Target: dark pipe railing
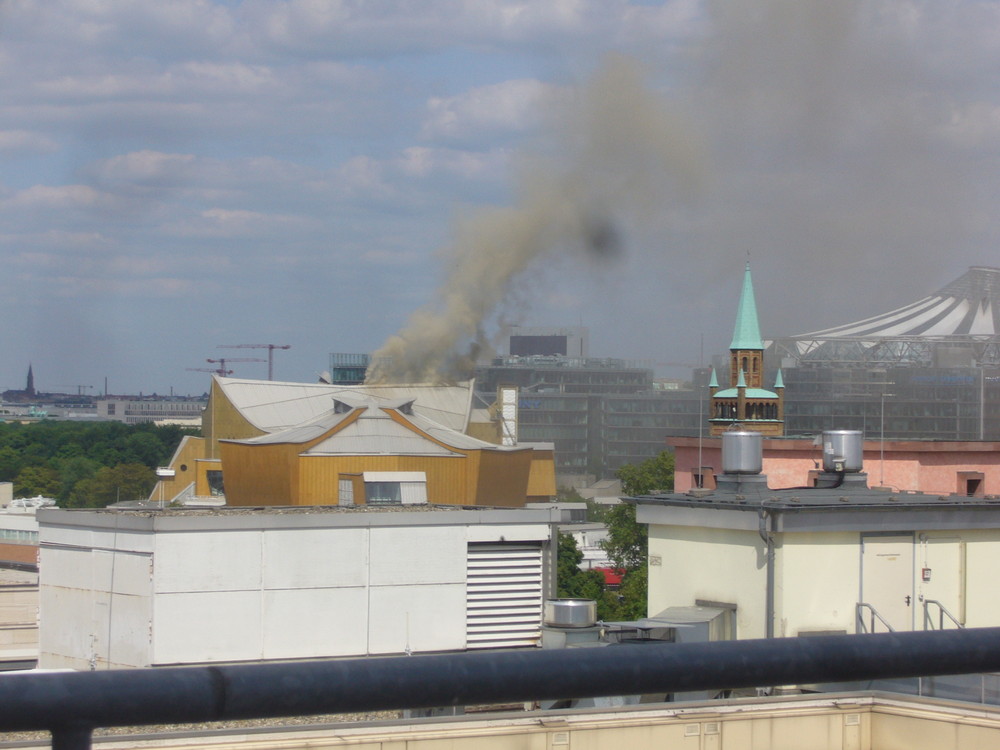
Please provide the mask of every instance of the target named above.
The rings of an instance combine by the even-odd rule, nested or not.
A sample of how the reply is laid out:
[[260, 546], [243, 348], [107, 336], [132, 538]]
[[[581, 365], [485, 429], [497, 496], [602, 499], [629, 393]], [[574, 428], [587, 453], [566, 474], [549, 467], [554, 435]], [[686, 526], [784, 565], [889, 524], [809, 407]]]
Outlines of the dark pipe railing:
[[94, 727], [205, 722], [225, 720], [607, 696], [880, 679], [1000, 671], [1000, 628], [973, 629], [675, 644], [622, 645], [603, 648], [470, 653], [389, 658], [91, 672], [0, 675], [0, 731], [50, 730], [53, 749], [89, 748]]

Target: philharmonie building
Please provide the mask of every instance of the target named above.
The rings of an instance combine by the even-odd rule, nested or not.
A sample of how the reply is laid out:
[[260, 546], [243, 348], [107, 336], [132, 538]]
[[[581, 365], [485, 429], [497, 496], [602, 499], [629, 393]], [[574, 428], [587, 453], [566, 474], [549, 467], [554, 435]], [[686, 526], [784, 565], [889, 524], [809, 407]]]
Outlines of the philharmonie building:
[[976, 267], [929, 296], [884, 314], [845, 325], [768, 342], [764, 366], [773, 375], [780, 370], [784, 384], [784, 434], [799, 435], [834, 429], [862, 430], [868, 436], [902, 440], [923, 439], [1000, 441], [1000, 328], [1000, 268]]

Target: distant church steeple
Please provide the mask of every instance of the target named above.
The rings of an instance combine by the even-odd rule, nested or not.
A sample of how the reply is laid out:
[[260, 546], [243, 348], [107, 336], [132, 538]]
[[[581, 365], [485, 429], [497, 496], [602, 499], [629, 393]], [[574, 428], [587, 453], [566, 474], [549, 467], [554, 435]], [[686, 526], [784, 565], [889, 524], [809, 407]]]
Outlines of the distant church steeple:
[[26, 384], [25, 393], [29, 396], [33, 396], [36, 394], [34, 384], [34, 378], [33, 373], [32, 366], [29, 362], [29, 367]]
[[762, 388], [764, 343], [761, 336], [749, 263], [747, 260], [730, 351], [729, 370], [729, 389], [719, 390], [714, 369], [712, 376], [710, 434], [717, 435], [736, 424], [769, 436], [783, 435], [783, 380], [779, 370], [775, 385], [776, 392]]

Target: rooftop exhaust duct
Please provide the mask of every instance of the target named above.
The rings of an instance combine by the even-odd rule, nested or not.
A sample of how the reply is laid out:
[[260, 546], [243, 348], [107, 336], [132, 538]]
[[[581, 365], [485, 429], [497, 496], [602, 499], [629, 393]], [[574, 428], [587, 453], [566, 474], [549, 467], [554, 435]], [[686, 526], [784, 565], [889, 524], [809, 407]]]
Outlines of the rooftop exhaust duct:
[[861, 472], [863, 464], [863, 433], [859, 430], [830, 430], [822, 432], [823, 459], [823, 471], [828, 472], [835, 472], [856, 473]]
[[766, 488], [767, 478], [762, 472], [763, 437], [761, 433], [752, 431], [733, 430], [722, 433], [722, 474], [717, 477], [717, 488], [736, 492], [740, 492], [752, 488]]
[[722, 465], [723, 473], [729, 475], [755, 475], [762, 473], [762, 433], [750, 431], [728, 431], [722, 433]]

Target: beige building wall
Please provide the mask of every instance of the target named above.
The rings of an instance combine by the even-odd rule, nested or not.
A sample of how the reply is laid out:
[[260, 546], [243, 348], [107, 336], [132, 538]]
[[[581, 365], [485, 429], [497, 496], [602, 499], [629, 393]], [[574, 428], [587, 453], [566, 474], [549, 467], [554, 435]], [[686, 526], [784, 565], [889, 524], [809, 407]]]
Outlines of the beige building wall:
[[[0, 662], [36, 659], [38, 655], [38, 591], [37, 574], [17, 571], [4, 571], [7, 581], [0, 575]], [[19, 582], [19, 579], [32, 579], [31, 582]]]
[[736, 605], [736, 636], [741, 639], [765, 637], [766, 554], [763, 542], [756, 531], [725, 530], [653, 524], [649, 528], [649, 582], [648, 614], [653, 615], [670, 606], [692, 606], [699, 600]]
[[859, 589], [860, 563], [859, 536], [857, 532], [830, 532], [803, 534], [779, 534], [775, 557], [775, 609], [776, 613], [775, 634], [779, 636], [796, 636], [805, 632], [832, 631], [855, 632], [856, 611]]
[[[605, 750], [611, 748], [633, 750], [983, 750], [1000, 746], [1000, 712], [994, 707], [957, 704], [946, 705], [919, 698], [862, 693], [796, 697], [779, 700], [741, 700], [637, 706], [607, 710], [573, 710], [538, 713], [489, 713], [457, 719], [358, 723], [288, 731], [282, 728], [267, 733], [220, 735], [212, 737], [213, 748], [277, 747], [292, 750], [321, 747], [366, 750]], [[158, 739], [156, 745], [175, 749], [203, 747], [203, 737], [183, 736]]]
[[928, 536], [928, 542], [918, 541], [918, 556], [926, 549], [932, 580], [921, 592], [925, 597], [938, 599], [958, 618], [970, 627], [1000, 626], [1000, 597], [997, 593], [997, 572], [1000, 568], [1000, 529], [978, 529], [952, 533], [943, 532]]
[[[766, 637], [765, 613], [767, 589], [766, 550], [757, 531], [649, 524], [649, 615], [653, 615], [670, 606], [691, 606], [700, 601], [737, 605], [737, 639]], [[911, 597], [904, 624], [896, 628], [956, 628], [955, 620], [941, 614], [940, 603], [960, 624], [971, 627], [1000, 626], [1000, 597], [996, 593], [996, 571], [1000, 569], [1000, 529], [967, 529], [951, 531], [930, 531], [898, 536], [907, 556], [912, 546], [912, 582], [908, 571], [891, 596]], [[861, 579], [866, 565], [878, 565], [878, 559], [863, 560], [863, 554], [878, 555], [877, 551], [862, 552], [863, 533], [856, 531], [775, 533], [774, 586], [775, 636], [790, 637], [813, 633], [857, 633], [857, 605], [861, 599]], [[883, 616], [889, 616], [880, 592], [866, 589], [865, 597]], [[909, 559], [899, 562], [910, 569]]]

